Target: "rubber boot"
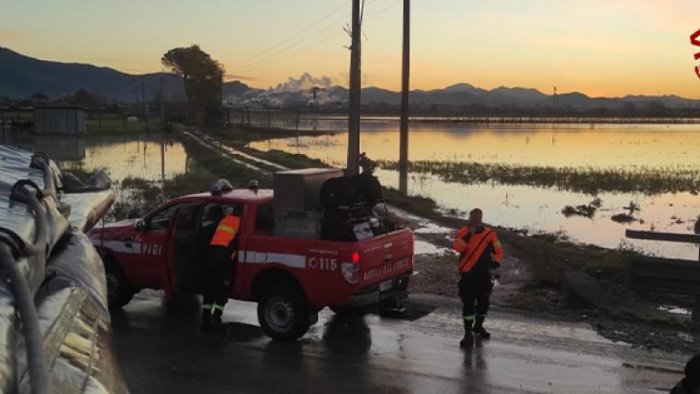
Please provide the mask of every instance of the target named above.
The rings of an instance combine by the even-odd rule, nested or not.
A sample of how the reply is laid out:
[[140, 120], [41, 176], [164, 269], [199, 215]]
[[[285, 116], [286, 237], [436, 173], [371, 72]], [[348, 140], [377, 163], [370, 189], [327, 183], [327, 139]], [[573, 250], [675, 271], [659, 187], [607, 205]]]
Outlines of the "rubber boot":
[[465, 333], [463, 338], [460, 342], [460, 348], [470, 348], [473, 346], [474, 340], [472, 332], [472, 329], [473, 321], [464, 319], [464, 323]]
[[211, 319], [211, 323], [210, 327], [208, 331], [212, 333], [219, 334], [224, 334], [227, 330], [225, 325], [223, 324], [221, 319], [223, 311], [215, 306], [212, 315]]
[[211, 326], [211, 321], [212, 315], [211, 310], [207, 309], [203, 309], [202, 312], [202, 323], [201, 330], [204, 331], [208, 331]]
[[474, 324], [473, 332], [477, 334], [483, 339], [487, 340], [491, 338], [491, 334], [483, 327], [484, 319], [485, 321], [485, 316], [477, 316], [476, 319], [475, 326]]

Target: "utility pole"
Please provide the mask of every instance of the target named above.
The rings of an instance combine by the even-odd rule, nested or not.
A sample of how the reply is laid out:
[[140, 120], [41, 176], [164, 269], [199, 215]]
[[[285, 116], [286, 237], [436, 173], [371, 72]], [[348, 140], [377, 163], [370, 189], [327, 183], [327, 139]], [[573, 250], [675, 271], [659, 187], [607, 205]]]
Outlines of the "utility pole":
[[410, 66], [410, 0], [403, 0], [403, 43], [402, 66], [402, 81], [401, 104], [400, 135], [399, 175], [399, 190], [402, 195], [407, 195], [408, 161], [408, 144], [409, 110], [409, 88]]
[[149, 130], [148, 114], [147, 107], [145, 89], [145, 76], [146, 75], [142, 76], [142, 95], [143, 109], [144, 121], [145, 119], [146, 132], [150, 131]]
[[360, 115], [361, 73], [361, 15], [360, 4], [362, 0], [353, 0], [352, 5], [351, 46], [351, 50], [349, 92], [349, 117], [348, 148], [347, 165], [346, 176], [356, 176], [359, 170], [360, 138]]
[[165, 132], [166, 131], [166, 127], [165, 104], [165, 96], [164, 81], [164, 77], [161, 73], [160, 78], [160, 115], [161, 131]]

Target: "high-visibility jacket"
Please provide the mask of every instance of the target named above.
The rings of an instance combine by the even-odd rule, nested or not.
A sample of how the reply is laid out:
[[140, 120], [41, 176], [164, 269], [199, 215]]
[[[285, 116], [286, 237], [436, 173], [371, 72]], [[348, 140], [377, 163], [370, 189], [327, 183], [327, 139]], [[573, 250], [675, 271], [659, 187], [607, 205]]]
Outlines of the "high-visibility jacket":
[[453, 247], [460, 255], [460, 261], [459, 268], [461, 273], [466, 273], [470, 272], [481, 258], [490, 245], [492, 246], [491, 261], [499, 265], [503, 254], [503, 250], [495, 232], [491, 228], [484, 226], [482, 231], [470, 233], [470, 225], [466, 225], [458, 230], [454, 242]]
[[238, 216], [226, 215], [219, 223], [210, 242], [210, 246], [219, 246], [228, 247], [229, 245], [235, 238], [239, 232], [241, 219]]

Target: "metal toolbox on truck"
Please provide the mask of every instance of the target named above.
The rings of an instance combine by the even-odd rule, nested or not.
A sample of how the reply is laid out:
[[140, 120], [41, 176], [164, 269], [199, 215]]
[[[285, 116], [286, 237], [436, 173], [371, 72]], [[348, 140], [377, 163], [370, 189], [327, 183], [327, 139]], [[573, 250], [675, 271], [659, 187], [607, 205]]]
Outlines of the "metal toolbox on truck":
[[317, 211], [320, 207], [320, 190], [323, 183], [329, 179], [343, 176], [343, 170], [339, 169], [312, 168], [308, 169], [291, 170], [276, 172], [273, 178], [274, 200], [274, 205], [276, 210], [287, 211]]
[[278, 236], [294, 238], [306, 238], [319, 239], [321, 232], [321, 213], [318, 211], [290, 211], [275, 209], [275, 220], [274, 235]]

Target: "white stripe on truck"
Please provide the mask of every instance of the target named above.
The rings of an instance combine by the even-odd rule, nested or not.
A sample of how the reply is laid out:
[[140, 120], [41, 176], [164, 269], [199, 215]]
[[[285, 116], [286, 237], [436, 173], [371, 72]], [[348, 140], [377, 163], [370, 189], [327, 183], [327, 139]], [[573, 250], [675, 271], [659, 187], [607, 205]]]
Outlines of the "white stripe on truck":
[[302, 255], [276, 253], [272, 253], [252, 251], [241, 251], [239, 254], [239, 262], [244, 262], [250, 264], [263, 264], [276, 263], [293, 268], [305, 268], [306, 264], [306, 256]]

